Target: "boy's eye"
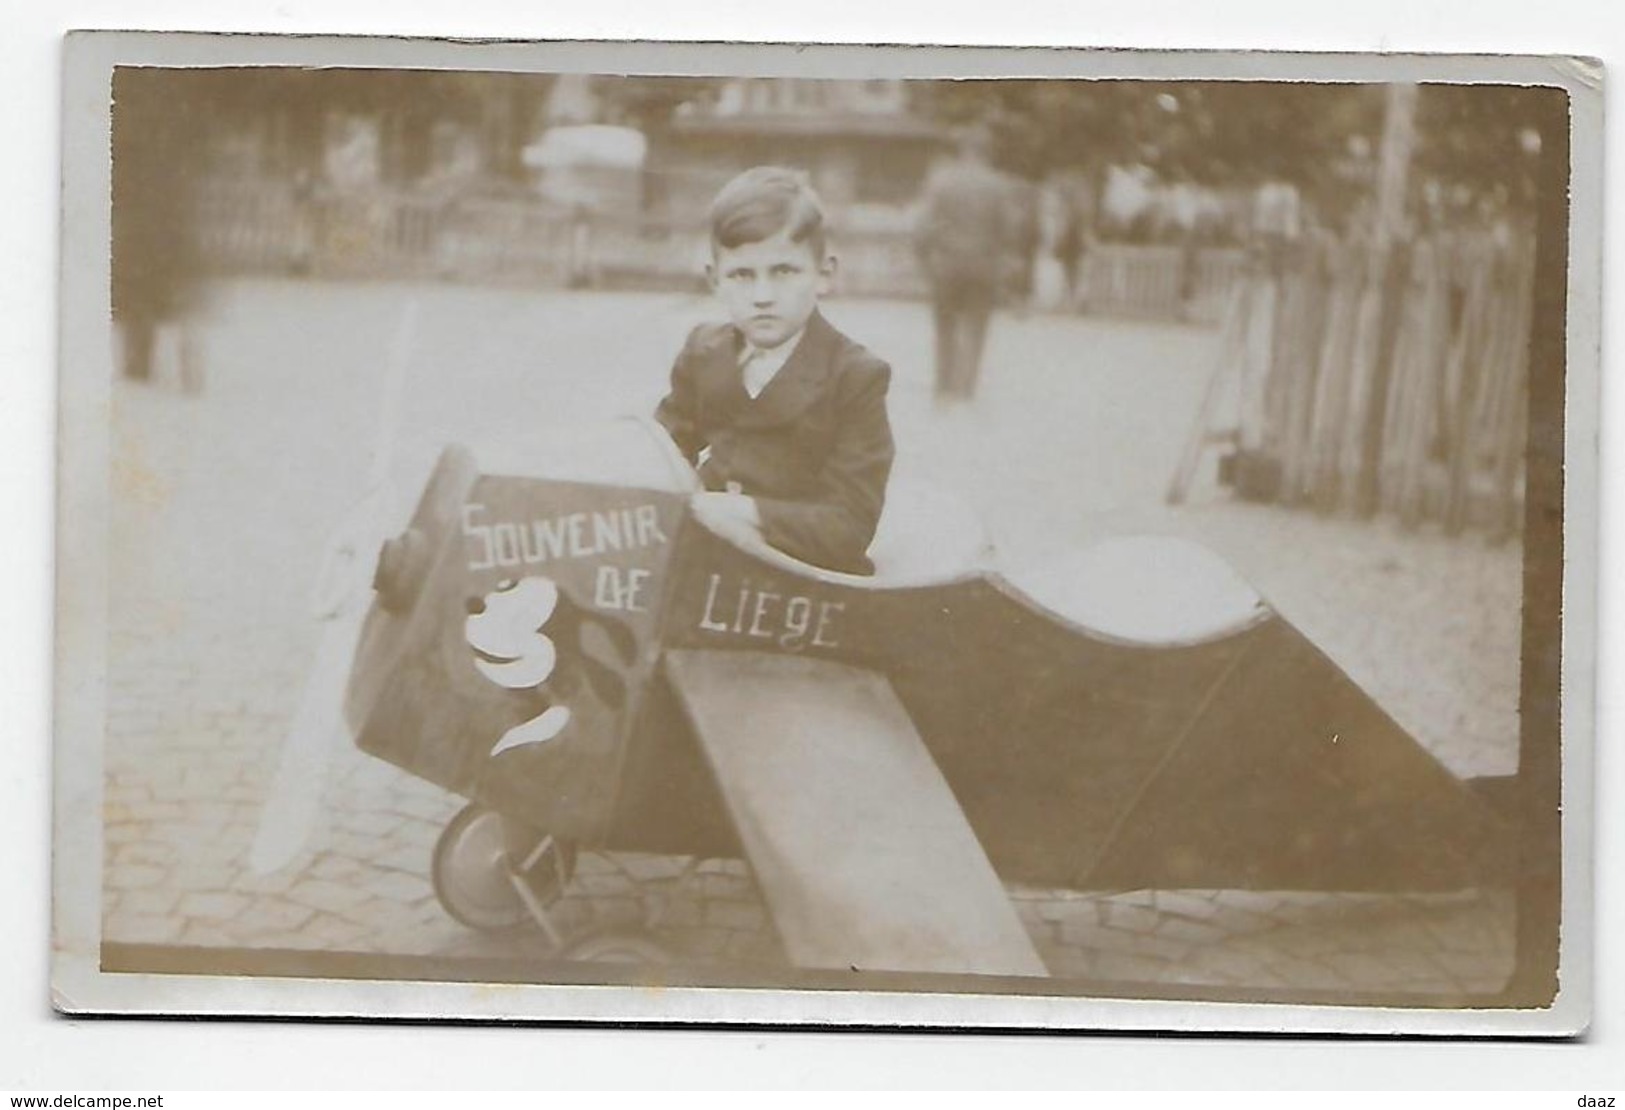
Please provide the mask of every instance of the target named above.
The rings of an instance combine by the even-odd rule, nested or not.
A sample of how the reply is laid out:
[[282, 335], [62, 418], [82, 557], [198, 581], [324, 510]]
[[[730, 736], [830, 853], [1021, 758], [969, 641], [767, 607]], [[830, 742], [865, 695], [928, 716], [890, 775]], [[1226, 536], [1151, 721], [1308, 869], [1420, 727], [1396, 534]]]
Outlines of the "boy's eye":
[[773, 267], [772, 274], [776, 277], [785, 277], [799, 272], [799, 268], [793, 265], [787, 264], [780, 264]]

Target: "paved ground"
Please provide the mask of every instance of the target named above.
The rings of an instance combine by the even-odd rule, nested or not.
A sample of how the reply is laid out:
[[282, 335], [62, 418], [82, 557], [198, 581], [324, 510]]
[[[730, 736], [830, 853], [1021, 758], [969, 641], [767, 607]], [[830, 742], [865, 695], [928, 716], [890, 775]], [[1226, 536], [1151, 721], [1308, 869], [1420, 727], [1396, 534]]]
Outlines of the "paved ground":
[[[680, 295], [569, 295], [459, 288], [244, 283], [224, 287], [200, 341], [208, 379], [202, 397], [163, 387], [118, 386], [109, 725], [106, 764], [104, 933], [108, 940], [421, 954], [544, 955], [548, 943], [537, 929], [478, 934], [448, 919], [427, 880], [430, 847], [460, 801], [349, 748], [336, 752], [321, 827], [295, 867], [267, 879], [250, 875], [244, 861], [317, 633], [305, 615], [325, 536], [357, 494], [371, 436], [377, 377], [406, 298], [420, 308], [395, 469], [398, 514], [404, 515], [441, 443], [487, 439], [654, 405], [672, 352], [707, 305]], [[1012, 567], [1112, 531], [1155, 531], [1197, 537], [1218, 550], [1458, 774], [1516, 770], [1519, 551], [1228, 502], [1211, 490], [1177, 513], [1158, 503], [1198, 398], [1214, 340], [1206, 331], [1077, 320], [999, 320], [992, 339], [986, 385], [974, 412], [936, 413], [930, 402], [928, 317], [922, 306], [834, 304], [831, 317], [894, 361], [893, 418], [905, 460], [957, 488], [983, 515]], [[1511, 970], [1514, 906], [1505, 891], [1405, 897], [1190, 891], [1089, 893], [1013, 890], [1016, 905], [1055, 975], [1163, 984], [1456, 993], [1495, 989]], [[681, 859], [587, 856], [558, 914], [572, 933], [628, 929], [659, 913], [651, 937], [680, 954], [772, 964], [783, 959], [744, 865], [710, 860], [684, 879]]]

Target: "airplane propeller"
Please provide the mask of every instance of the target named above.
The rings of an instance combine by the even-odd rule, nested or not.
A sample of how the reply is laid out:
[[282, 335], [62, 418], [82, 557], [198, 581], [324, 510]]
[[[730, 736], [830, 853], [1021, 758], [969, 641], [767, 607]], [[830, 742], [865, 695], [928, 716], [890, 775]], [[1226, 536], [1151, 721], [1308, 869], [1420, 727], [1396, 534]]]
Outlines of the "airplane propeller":
[[382, 376], [382, 403], [378, 412], [366, 485], [328, 544], [313, 596], [313, 614], [323, 627], [303, 691], [282, 746], [279, 761], [248, 858], [255, 874], [264, 875], [284, 869], [297, 858], [315, 829], [335, 745], [348, 736], [343, 714], [346, 679], [369, 607], [374, 561], [388, 534], [386, 516], [390, 506], [390, 476], [407, 369], [415, 342], [418, 306], [414, 298], [403, 307]]

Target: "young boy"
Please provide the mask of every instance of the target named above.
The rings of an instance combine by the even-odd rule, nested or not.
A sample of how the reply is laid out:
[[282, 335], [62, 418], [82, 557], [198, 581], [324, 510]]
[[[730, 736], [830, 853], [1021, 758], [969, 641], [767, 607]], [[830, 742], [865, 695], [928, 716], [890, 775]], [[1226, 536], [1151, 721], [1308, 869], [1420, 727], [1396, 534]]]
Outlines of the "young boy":
[[890, 366], [832, 327], [816, 309], [831, 285], [835, 263], [827, 251], [822, 206], [802, 173], [775, 167], [758, 167], [733, 178], [718, 194], [710, 209], [712, 260], [706, 272], [732, 323], [696, 327], [674, 362], [669, 393], [655, 415], [699, 473], [707, 490], [694, 498], [694, 513], [717, 530], [741, 540], [758, 539], [798, 559], [832, 570], [861, 574], [874, 572], [866, 553], [881, 512], [895, 449], [885, 408]]

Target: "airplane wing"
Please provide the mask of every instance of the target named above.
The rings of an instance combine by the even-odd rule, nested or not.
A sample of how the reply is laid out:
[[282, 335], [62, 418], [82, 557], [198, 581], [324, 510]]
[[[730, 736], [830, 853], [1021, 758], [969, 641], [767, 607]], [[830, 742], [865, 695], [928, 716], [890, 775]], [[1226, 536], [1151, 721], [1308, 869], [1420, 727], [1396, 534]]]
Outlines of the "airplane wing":
[[989, 859], [1006, 882], [1079, 889], [1162, 888], [1377, 891], [1455, 890], [1506, 881], [1516, 860], [1511, 825], [1459, 780], [1219, 558], [1199, 545], [1158, 536], [1099, 544], [1017, 578], [983, 573], [908, 588], [790, 568], [696, 530], [677, 562], [664, 621], [666, 651], [793, 648], [797, 657], [859, 664], [884, 674]]
[[791, 961], [802, 967], [1039, 976], [1048, 974], [966, 818], [890, 684], [875, 673], [827, 660], [744, 652], [675, 649], [665, 654], [665, 673], [711, 767]]

